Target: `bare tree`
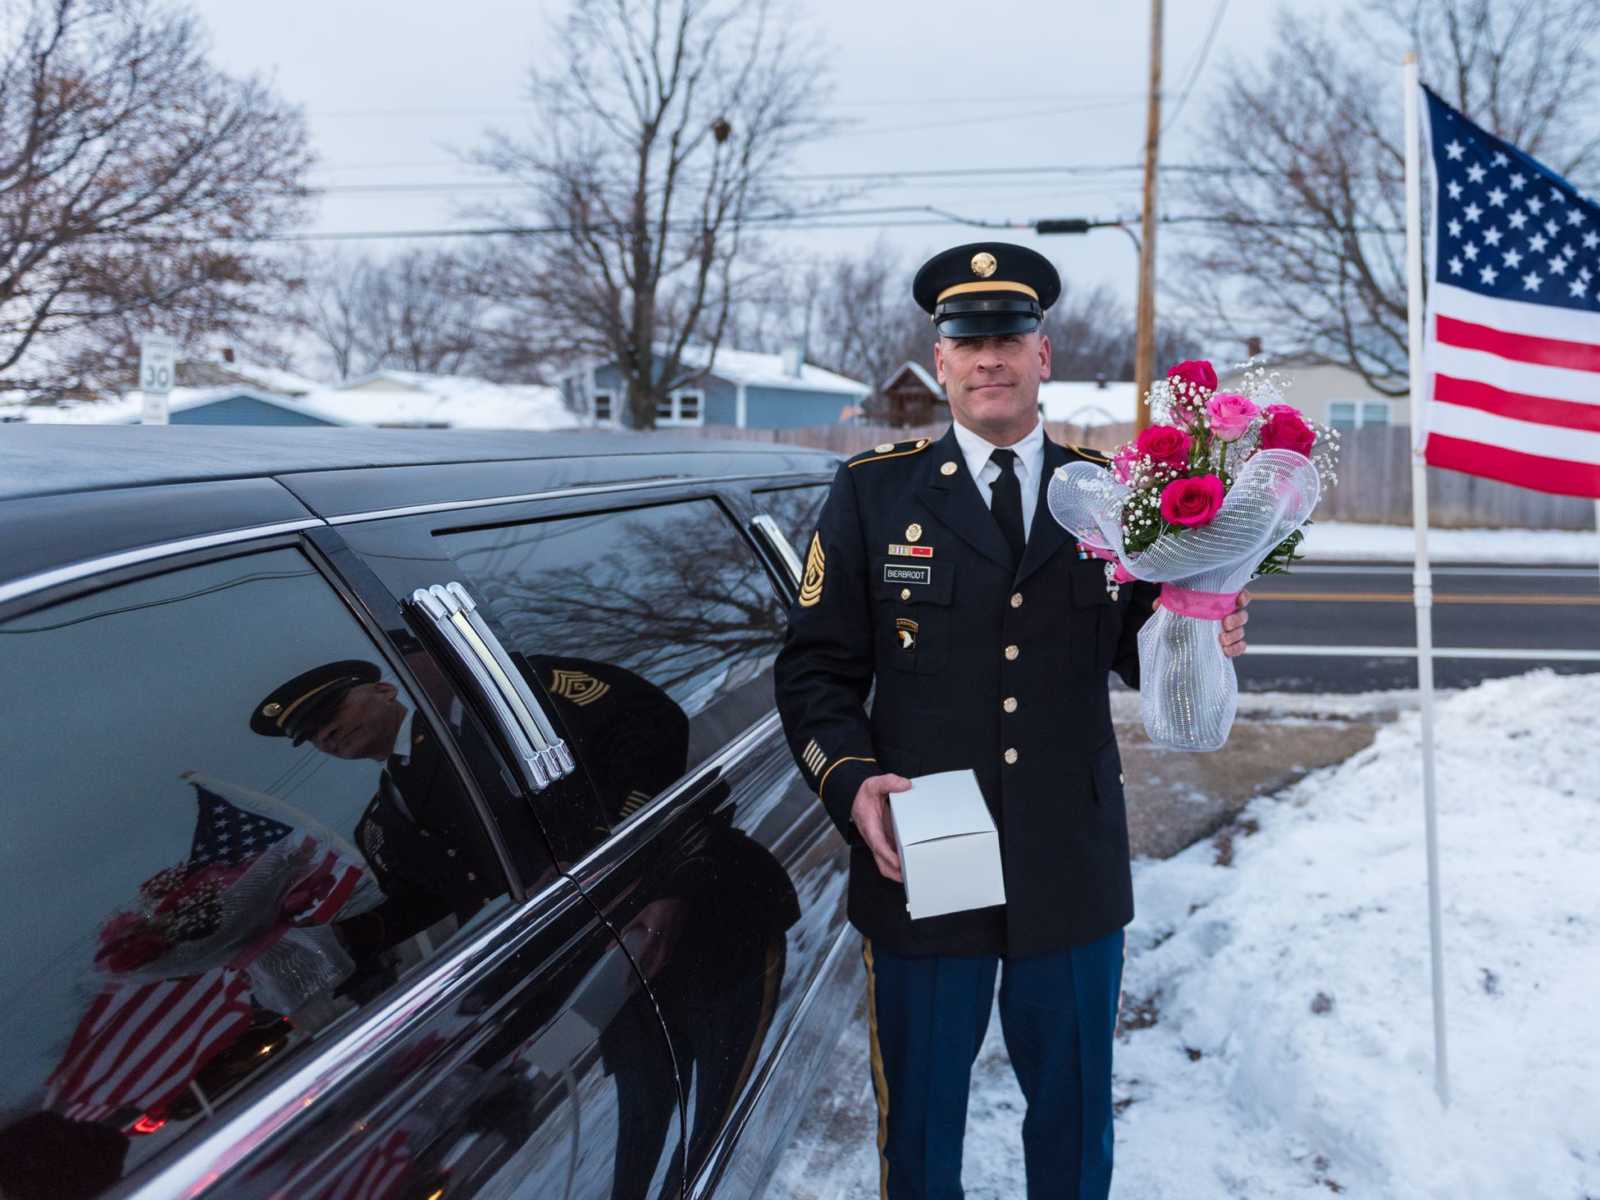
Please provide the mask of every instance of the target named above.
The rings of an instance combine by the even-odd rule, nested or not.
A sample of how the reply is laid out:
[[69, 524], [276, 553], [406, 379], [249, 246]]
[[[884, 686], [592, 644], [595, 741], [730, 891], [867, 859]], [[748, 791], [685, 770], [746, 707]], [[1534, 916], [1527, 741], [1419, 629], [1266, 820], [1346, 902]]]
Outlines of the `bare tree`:
[[452, 375], [478, 366], [478, 323], [487, 305], [465, 281], [462, 263], [452, 251], [410, 250], [385, 260], [333, 256], [313, 274], [302, 309], [301, 322], [326, 350], [341, 379], [383, 368]]
[[501, 347], [529, 357], [593, 355], [618, 363], [626, 379], [632, 424], [651, 427], [657, 400], [704, 369], [704, 353], [685, 355], [692, 342], [714, 351], [751, 266], [751, 218], [788, 207], [773, 178], [797, 147], [826, 129], [818, 114], [823, 67], [820, 54], [789, 18], [781, 0], [602, 0], [574, 5], [561, 28], [559, 66], [532, 71], [531, 88], [538, 124], [527, 136], [492, 135], [473, 157], [526, 187], [524, 202], [489, 213], [506, 223], [532, 220], [555, 232], [516, 238], [484, 249], [473, 273], [482, 291], [496, 301]]
[[207, 64], [202, 30], [188, 9], [156, 0], [20, 0], [0, 14], [0, 371], [14, 368], [45, 341], [58, 360], [89, 348], [116, 361], [128, 355], [132, 326], [155, 327], [191, 340], [199, 331], [236, 333], [258, 316], [269, 287], [285, 283], [280, 259], [239, 247], [296, 221], [303, 206], [302, 178], [309, 161], [303, 118], [258, 81], [233, 79]]
[[1272, 348], [1350, 367], [1385, 394], [1405, 393], [1408, 373], [1404, 247], [1403, 131], [1397, 68], [1406, 49], [1418, 49], [1423, 79], [1469, 117], [1566, 173], [1593, 171], [1600, 151], [1593, 111], [1600, 84], [1600, 7], [1591, 0], [1368, 0], [1348, 7], [1340, 20], [1283, 14], [1274, 49], [1258, 64], [1235, 64], [1225, 72], [1203, 134], [1205, 169], [1186, 178], [1187, 201], [1214, 222], [1189, 241], [1167, 291], [1216, 337], [1269, 335]]

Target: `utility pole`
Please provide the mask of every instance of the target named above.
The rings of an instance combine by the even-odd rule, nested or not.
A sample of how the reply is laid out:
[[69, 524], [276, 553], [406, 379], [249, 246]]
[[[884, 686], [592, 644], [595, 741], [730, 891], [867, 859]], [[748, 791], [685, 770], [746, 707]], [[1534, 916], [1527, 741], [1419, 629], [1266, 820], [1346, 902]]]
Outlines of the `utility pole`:
[[1147, 397], [1153, 381], [1155, 362], [1155, 268], [1157, 221], [1157, 183], [1160, 128], [1163, 0], [1151, 0], [1151, 42], [1144, 171], [1142, 225], [1138, 291], [1135, 377], [1137, 402], [1136, 429], [1143, 430], [1151, 423]]

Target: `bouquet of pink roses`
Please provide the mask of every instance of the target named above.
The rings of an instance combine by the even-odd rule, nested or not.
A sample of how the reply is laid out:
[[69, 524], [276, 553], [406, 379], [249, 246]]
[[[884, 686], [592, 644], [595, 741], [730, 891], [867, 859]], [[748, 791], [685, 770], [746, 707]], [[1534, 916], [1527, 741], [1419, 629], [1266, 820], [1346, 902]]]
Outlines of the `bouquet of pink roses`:
[[1259, 367], [1246, 369], [1235, 391], [1219, 392], [1216, 372], [1208, 361], [1179, 363], [1148, 397], [1154, 424], [1114, 452], [1110, 472], [1084, 462], [1060, 467], [1048, 487], [1053, 517], [1105, 561], [1109, 589], [1133, 579], [1162, 583], [1162, 605], [1140, 632], [1141, 710], [1147, 732], [1156, 745], [1206, 751], [1224, 745], [1237, 707], [1237, 678], [1232, 664], [1222, 653], [1212, 624], [1234, 609], [1240, 589], [1255, 575], [1285, 571], [1296, 559], [1304, 527], [1319, 499], [1324, 481], [1333, 484], [1338, 437], [1282, 401], [1286, 380]]

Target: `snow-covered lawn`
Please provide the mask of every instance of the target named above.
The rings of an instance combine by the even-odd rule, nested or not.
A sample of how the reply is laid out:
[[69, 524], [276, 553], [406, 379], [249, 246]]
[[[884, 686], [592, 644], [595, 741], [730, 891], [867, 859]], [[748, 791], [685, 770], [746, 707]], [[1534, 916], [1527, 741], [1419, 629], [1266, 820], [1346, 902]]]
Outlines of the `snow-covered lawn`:
[[[1200, 843], [1171, 860], [1137, 862], [1122, 1016], [1131, 1028], [1117, 1045], [1117, 1168], [1112, 1194], [1120, 1200], [1222, 1200], [1343, 1195], [1366, 1200], [1579, 1200], [1600, 1196], [1600, 1040], [1595, 1021], [1600, 964], [1600, 677], [1539, 672], [1465, 689], [1440, 700], [1437, 731], [1446, 990], [1453, 1105], [1442, 1110], [1434, 1094], [1419, 724], [1413, 705], [1366, 750], [1248, 808], [1229, 838]], [[878, 1193], [862, 1031], [849, 1029], [840, 1041], [842, 1086], [815, 1106], [768, 1194], [800, 1200], [867, 1200]], [[1009, 1200], [1024, 1194], [1019, 1128], [1022, 1108], [994, 1019], [975, 1074], [964, 1169], [968, 1200]]]
[[1353, 1197], [1579, 1199], [1600, 1193], [1600, 1043], [1593, 1018], [1600, 981], [1600, 720], [1595, 677], [1536, 673], [1464, 690], [1441, 703], [1438, 726], [1438, 778], [1447, 1009], [1453, 1104], [1442, 1111], [1434, 1096], [1418, 718], [1411, 714], [1381, 731], [1370, 749], [1248, 809], [1260, 832], [1233, 838], [1232, 865], [1219, 867], [1210, 843], [1137, 870], [1139, 917], [1131, 932], [1125, 1004], [1155, 998], [1156, 1023], [1118, 1046], [1119, 1093], [1130, 1101], [1119, 1127], [1119, 1196], [1204, 1198], [1328, 1195], [1336, 1187]]
[[[1591, 530], [1469, 529], [1429, 529], [1428, 540], [1430, 561], [1480, 561], [1522, 563], [1562, 563], [1595, 566], [1600, 578], [1600, 535]], [[1414, 534], [1411, 526], [1317, 521], [1307, 529], [1304, 551], [1309, 562], [1344, 560], [1410, 563], [1414, 557]]]

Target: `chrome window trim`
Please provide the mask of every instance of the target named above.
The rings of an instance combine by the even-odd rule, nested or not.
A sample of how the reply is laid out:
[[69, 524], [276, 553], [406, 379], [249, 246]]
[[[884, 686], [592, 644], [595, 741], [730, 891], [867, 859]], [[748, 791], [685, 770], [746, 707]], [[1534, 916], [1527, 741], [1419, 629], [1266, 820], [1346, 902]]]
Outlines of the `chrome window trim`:
[[[570, 905], [584, 903], [582, 893], [565, 874], [426, 971], [402, 993], [395, 995], [248, 1105], [223, 1118], [186, 1149], [181, 1141], [174, 1148], [178, 1157], [123, 1195], [157, 1200], [204, 1194], [214, 1184], [226, 1186], [227, 1172], [312, 1105], [315, 1098], [344, 1081], [418, 1011], [437, 1004], [469, 982], [480, 959], [494, 951], [497, 943], [536, 935], [542, 926]], [[561, 904], [551, 908], [564, 890], [567, 894]], [[516, 947], [508, 943], [503, 951], [513, 953]]]
[[752, 526], [762, 535], [772, 551], [786, 567], [795, 586], [800, 586], [803, 574], [803, 568], [799, 557], [774, 518], [764, 510], [752, 518]]
[[97, 557], [0, 584], [0, 603], [97, 574], [191, 552], [281, 534], [295, 532], [325, 524], [319, 517], [280, 522], [165, 542]]
[[359, 512], [328, 518], [328, 523], [335, 526], [406, 516], [467, 510], [516, 503], [675, 487], [708, 485], [755, 480], [770, 481], [776, 477], [770, 473], [745, 473], [719, 476], [680, 476], [660, 477], [644, 480], [551, 489], [537, 492], [496, 496], [472, 500], [448, 501]]

